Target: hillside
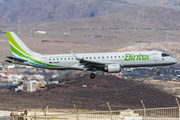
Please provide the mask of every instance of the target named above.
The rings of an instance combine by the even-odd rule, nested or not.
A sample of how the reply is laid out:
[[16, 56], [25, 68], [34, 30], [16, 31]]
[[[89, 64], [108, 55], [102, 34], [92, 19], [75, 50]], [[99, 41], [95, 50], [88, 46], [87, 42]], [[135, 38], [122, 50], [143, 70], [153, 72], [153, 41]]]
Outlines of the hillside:
[[[1, 94], [0, 101], [1, 101], [0, 106], [1, 109], [10, 108], [10, 107], [17, 110], [22, 109], [35, 108], [39, 108], [43, 106], [49, 105], [49, 108], [64, 109], [73, 109], [73, 104], [77, 105], [78, 109], [101, 110], [108, 110], [107, 104], [105, 103], [109, 102], [113, 110], [114, 109], [125, 109], [134, 108], [132, 109], [143, 108], [140, 100], [143, 100], [145, 104], [146, 108], [161, 107], [170, 107], [177, 106], [175, 99], [175, 97], [164, 92], [162, 92], [152, 86], [143, 83], [130, 80], [121, 79], [114, 76], [110, 76], [98, 75], [96, 79], [93, 80], [89, 78], [89, 75], [85, 75], [80, 77], [78, 76], [64, 79], [60, 80], [61, 82], [66, 81], [71, 85], [69, 86], [57, 86], [56, 88], [49, 91], [39, 91], [32, 93], [17, 92], [9, 91], [2, 89], [0, 91], [0, 96]], [[81, 87], [82, 84], [87, 85], [87, 87]]]
[[[129, 51], [128, 46], [134, 46], [133, 51], [137, 51], [139, 50], [138, 46], [143, 46], [142, 44], [138, 44], [137, 40], [139, 43], [146, 42], [152, 43], [152, 45], [145, 45], [142, 50], [159, 50], [167, 52], [170, 54], [175, 56], [179, 61], [179, 51], [180, 32], [179, 34], [180, 26], [180, 12], [171, 9], [159, 7], [149, 7], [138, 7], [124, 11], [112, 14], [108, 14], [108, 16], [92, 17], [72, 20], [52, 21], [30, 22], [21, 22], [21, 34], [19, 36], [28, 46], [31, 49], [42, 54], [53, 54], [70, 53], [70, 49], [76, 53], [89, 52], [104, 52], [119, 51], [121, 48], [124, 51]], [[0, 60], [4, 60], [7, 55], [11, 55], [10, 49], [8, 43], [6, 34], [0, 34], [0, 38], [7, 41], [0, 41], [1, 45], [0, 50], [2, 51], [1, 53]], [[18, 33], [18, 24], [10, 23], [0, 24], [2, 31], [15, 31], [15, 33]], [[45, 30], [47, 34], [43, 35], [37, 34], [34, 33], [38, 30]], [[42, 42], [42, 40], [49, 41], [62, 41], [60, 42]], [[157, 42], [158, 44], [154, 46]], [[159, 44], [161, 47], [158, 47]]]
[[128, 2], [132, 4], [136, 4], [146, 6], [159, 6], [163, 7], [170, 8], [174, 9], [179, 10], [180, 2], [179, 0], [158, 0], [160, 1], [154, 0], [126, 0], [126, 2]]
[[[46, 0], [18, 0], [1, 0], [0, 3], [0, 9], [1, 13], [0, 14], [0, 22], [17, 22], [20, 18], [20, 21], [26, 22], [29, 21], [37, 21], [52, 20], [56, 19], [57, 20], [78, 19], [81, 18], [98, 16], [105, 15], [107, 11], [109, 14], [114, 13], [125, 10], [131, 8], [131, 5], [127, 2], [120, 0], [117, 1], [109, 0], [106, 2], [102, 0], [50, 0], [52, 1]], [[118, 6], [121, 5], [121, 7]]]
[[108, 14], [117, 13], [126, 10], [131, 9], [137, 6], [157, 6], [167, 8], [171, 8], [177, 10], [179, 9], [180, 3], [178, 0], [165, 0], [161, 1], [149, 0], [72, 0], [50, 0], [52, 1], [46, 0], [22, 0], [1, 0], [0, 3], [0, 9], [1, 13], [0, 14], [0, 22], [4, 23], [5, 22], [17, 22], [20, 20], [21, 22], [34, 21], [55, 20], [61, 20], [76, 19], [106, 15], [106, 11]]

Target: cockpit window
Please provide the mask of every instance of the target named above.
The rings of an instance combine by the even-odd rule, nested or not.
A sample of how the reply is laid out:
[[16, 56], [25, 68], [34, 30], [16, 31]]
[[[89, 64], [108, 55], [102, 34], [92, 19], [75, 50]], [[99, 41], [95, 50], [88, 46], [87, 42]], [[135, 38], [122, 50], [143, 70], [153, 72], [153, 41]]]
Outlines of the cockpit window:
[[168, 54], [164, 53], [162, 53], [162, 57], [170, 56]]

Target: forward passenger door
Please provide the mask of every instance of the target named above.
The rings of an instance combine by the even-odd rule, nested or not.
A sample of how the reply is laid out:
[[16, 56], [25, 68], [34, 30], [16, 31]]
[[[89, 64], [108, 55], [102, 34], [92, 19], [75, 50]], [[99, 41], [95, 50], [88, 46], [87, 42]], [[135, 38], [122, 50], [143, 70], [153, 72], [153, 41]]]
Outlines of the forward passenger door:
[[153, 55], [153, 59], [156, 63], [158, 59], [158, 54], [156, 53], [154, 53]]

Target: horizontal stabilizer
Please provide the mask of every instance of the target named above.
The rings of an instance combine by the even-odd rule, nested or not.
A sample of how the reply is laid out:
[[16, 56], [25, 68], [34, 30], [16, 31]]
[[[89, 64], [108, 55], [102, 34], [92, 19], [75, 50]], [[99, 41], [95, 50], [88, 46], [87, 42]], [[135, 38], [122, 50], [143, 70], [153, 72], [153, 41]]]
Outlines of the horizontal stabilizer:
[[5, 60], [6, 62], [11, 63], [12, 63], [12, 60]]
[[12, 60], [22, 61], [23, 62], [28, 60], [17, 58], [10, 56], [8, 56], [6, 57]]

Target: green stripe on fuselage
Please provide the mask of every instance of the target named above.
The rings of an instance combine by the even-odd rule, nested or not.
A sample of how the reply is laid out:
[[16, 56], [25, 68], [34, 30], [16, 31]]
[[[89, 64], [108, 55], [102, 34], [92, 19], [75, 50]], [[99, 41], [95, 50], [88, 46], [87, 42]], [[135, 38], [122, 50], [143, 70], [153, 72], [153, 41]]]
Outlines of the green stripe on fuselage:
[[23, 54], [17, 50], [10, 44], [10, 45], [12, 52], [13, 52], [19, 56], [24, 58], [29, 59], [31, 57], [28, 57]]
[[[30, 57], [28, 57], [23, 54], [17, 50], [11, 45], [10, 45], [12, 52], [13, 52], [19, 56], [30, 60], [35, 63], [38, 64], [42, 65], [43, 63], [40, 61], [34, 59]], [[55, 67], [62, 67], [64, 66], [60, 66], [47, 64], [44, 66]]]

